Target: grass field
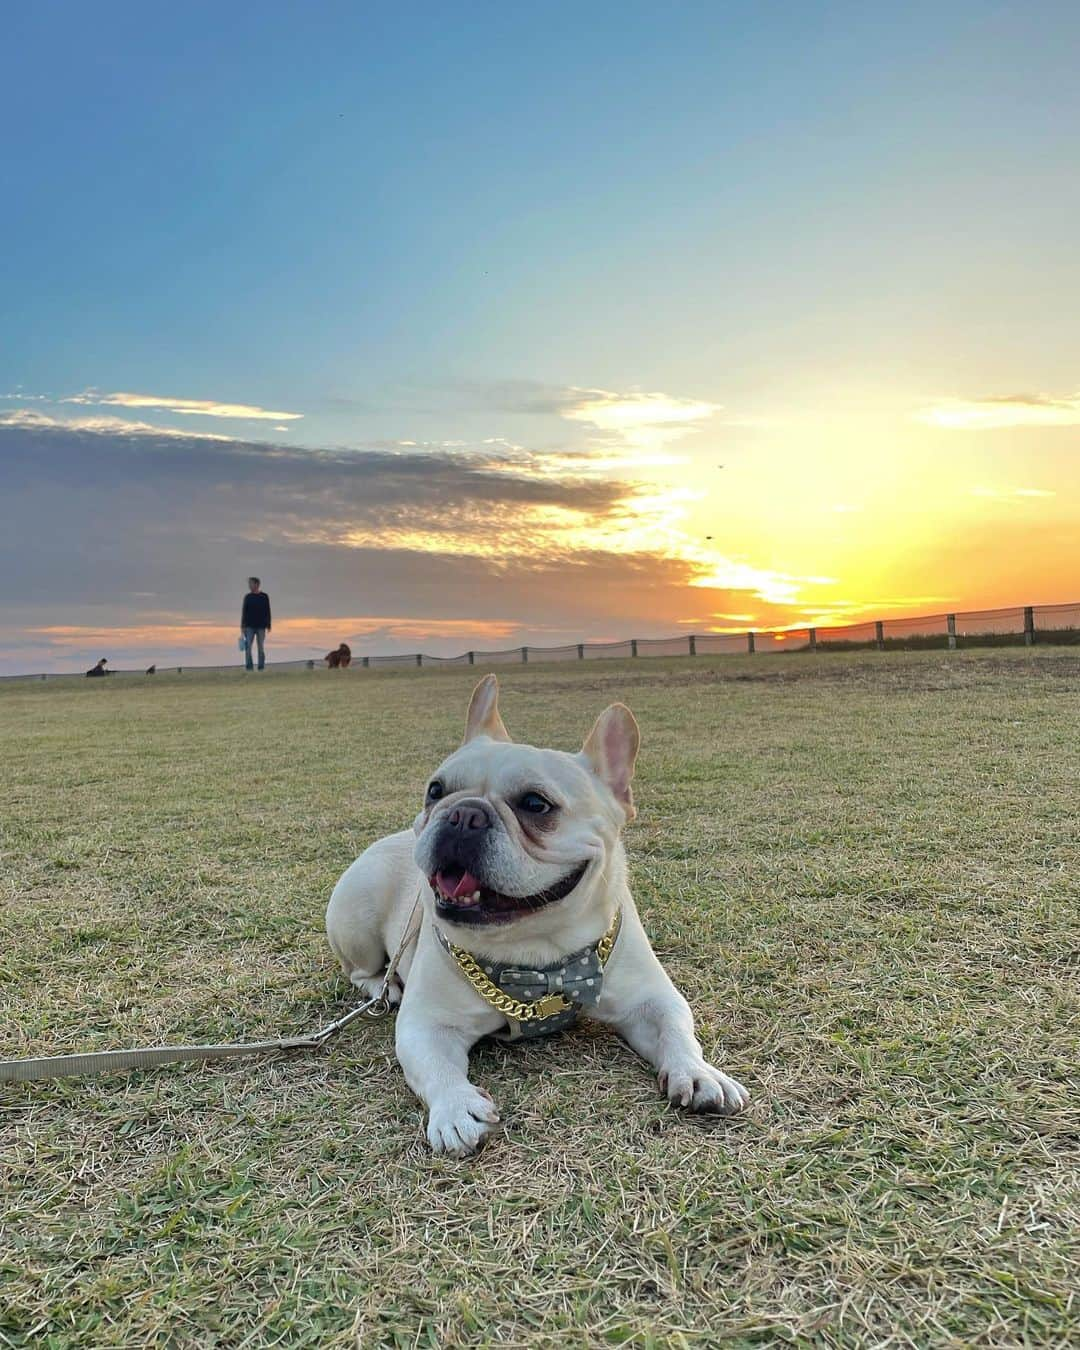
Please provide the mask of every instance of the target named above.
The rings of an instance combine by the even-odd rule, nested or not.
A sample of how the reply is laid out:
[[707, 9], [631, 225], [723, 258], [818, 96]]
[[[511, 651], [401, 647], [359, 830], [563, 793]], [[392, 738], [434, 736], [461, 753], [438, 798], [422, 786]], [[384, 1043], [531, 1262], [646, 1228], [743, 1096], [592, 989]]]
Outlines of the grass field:
[[[0, 1088], [0, 1343], [21, 1346], [753, 1346], [1064, 1346], [1080, 1338], [1077, 943], [1080, 920], [1080, 655], [1036, 650], [665, 660], [511, 669], [502, 674], [504, 717], [516, 737], [573, 749], [606, 702], [627, 700], [643, 725], [636, 824], [627, 832], [636, 897], [659, 954], [695, 1009], [705, 1050], [755, 1094], [749, 1113], [733, 1121], [687, 1116], [662, 1101], [651, 1073], [603, 1029], [590, 1025], [549, 1043], [477, 1050], [474, 1075], [499, 1102], [505, 1127], [479, 1156], [462, 1164], [430, 1156], [418, 1107], [395, 1065], [390, 1022], [349, 1032], [324, 1054]], [[428, 771], [458, 739], [474, 671], [194, 676], [1, 687], [0, 1058], [156, 1042], [261, 1037], [306, 1029], [345, 1009], [349, 995], [324, 942], [322, 913], [335, 878], [367, 842], [412, 820]]]

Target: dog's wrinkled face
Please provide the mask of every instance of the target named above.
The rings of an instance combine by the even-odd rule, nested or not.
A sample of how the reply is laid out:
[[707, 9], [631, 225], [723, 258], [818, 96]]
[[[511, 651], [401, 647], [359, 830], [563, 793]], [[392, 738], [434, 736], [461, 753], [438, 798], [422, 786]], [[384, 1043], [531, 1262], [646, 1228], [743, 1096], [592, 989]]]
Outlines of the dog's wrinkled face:
[[416, 820], [416, 861], [431, 885], [438, 917], [444, 922], [468, 925], [507, 924], [587, 893], [590, 879], [603, 871], [623, 824], [634, 814], [630, 786], [638, 732], [630, 711], [616, 704], [601, 716], [579, 755], [511, 743], [498, 714], [496, 681], [491, 675], [477, 686], [470, 708], [464, 745], [441, 764], [428, 782], [423, 810]]

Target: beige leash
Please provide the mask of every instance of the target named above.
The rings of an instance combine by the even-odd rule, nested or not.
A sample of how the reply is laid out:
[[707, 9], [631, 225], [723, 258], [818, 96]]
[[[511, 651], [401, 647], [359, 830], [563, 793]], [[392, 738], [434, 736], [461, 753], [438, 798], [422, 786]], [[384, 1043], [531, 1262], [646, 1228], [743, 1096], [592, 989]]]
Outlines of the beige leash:
[[317, 1050], [357, 1019], [378, 1020], [390, 1013], [389, 990], [401, 958], [419, 933], [420, 924], [412, 925], [422, 896], [418, 892], [400, 943], [385, 972], [379, 994], [308, 1035], [253, 1042], [242, 1042], [207, 1045], [172, 1045], [4, 1061], [0, 1061], [0, 1081], [21, 1082], [98, 1073], [122, 1069], [141, 1068], [180, 1061], [204, 1061], [293, 1050]]

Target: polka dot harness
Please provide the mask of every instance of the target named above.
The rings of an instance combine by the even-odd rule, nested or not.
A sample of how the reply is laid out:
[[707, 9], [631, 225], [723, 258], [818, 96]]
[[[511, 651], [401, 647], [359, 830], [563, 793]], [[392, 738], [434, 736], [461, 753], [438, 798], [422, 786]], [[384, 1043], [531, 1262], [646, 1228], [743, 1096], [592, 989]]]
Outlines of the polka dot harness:
[[[561, 1031], [577, 1020], [583, 1010], [594, 1007], [599, 1000], [603, 982], [604, 964], [618, 934], [622, 915], [617, 915], [611, 929], [597, 943], [569, 954], [552, 965], [537, 968], [505, 964], [485, 958], [474, 958], [453, 946], [436, 925], [434, 930], [439, 943], [465, 974], [479, 994], [506, 1018], [507, 1028], [493, 1033], [495, 1038], [510, 1041], [537, 1038]], [[529, 1005], [528, 1016], [515, 1017], [501, 1005], [509, 1001]], [[486, 978], [480, 985], [470, 970]], [[486, 991], [488, 981], [494, 988], [491, 994]], [[499, 998], [495, 991], [508, 998]]]

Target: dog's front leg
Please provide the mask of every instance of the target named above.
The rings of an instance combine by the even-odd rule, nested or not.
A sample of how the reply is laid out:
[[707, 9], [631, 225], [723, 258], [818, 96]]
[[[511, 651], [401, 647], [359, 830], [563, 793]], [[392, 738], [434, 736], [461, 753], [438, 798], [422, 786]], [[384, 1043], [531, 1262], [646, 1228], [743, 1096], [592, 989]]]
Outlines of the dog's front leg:
[[655, 956], [635, 914], [624, 926], [625, 947], [605, 975], [604, 991], [596, 1015], [608, 1022], [632, 1049], [656, 1069], [660, 1088], [674, 1102], [697, 1111], [733, 1114], [743, 1109], [749, 1101], [749, 1093], [739, 1082], [707, 1062], [695, 1032], [692, 1011]]
[[672, 987], [672, 997], [661, 997], [639, 1002], [614, 1024], [616, 1030], [631, 1047], [657, 1070], [659, 1086], [671, 1101], [694, 1110], [733, 1114], [743, 1109], [749, 1101], [749, 1094], [739, 1082], [707, 1062], [694, 1030], [692, 1014], [684, 999]]
[[463, 1157], [474, 1152], [499, 1118], [490, 1094], [470, 1083], [468, 1076], [468, 1052], [478, 1035], [441, 1021], [409, 998], [408, 988], [396, 1023], [396, 1052], [409, 1086], [428, 1108], [427, 1138], [434, 1152]]

